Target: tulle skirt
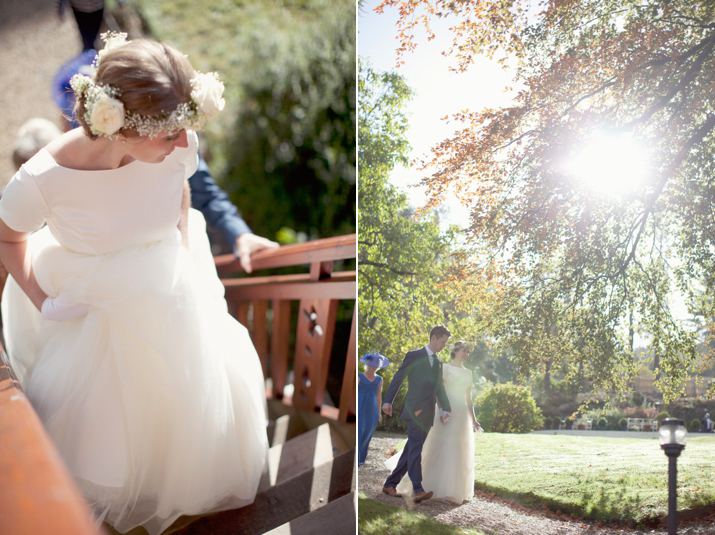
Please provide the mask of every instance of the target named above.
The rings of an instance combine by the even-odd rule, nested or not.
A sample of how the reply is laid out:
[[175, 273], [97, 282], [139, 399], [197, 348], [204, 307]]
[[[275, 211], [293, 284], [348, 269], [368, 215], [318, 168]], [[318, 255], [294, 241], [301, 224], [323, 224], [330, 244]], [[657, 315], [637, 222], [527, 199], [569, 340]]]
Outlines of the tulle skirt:
[[[435, 420], [423, 445], [421, 466], [423, 479], [422, 484], [425, 491], [432, 491], [434, 499], [444, 499], [459, 504], [474, 497], [474, 436], [467, 406], [457, 397], [450, 396], [451, 410], [450, 421], [446, 424], [442, 424], [439, 418], [439, 409], [435, 410]], [[397, 486], [397, 491], [403, 494], [413, 494], [413, 486], [407, 473]], [[390, 470], [394, 470], [402, 451], [387, 460], [384, 465]]]
[[261, 365], [246, 329], [229, 315], [211, 256], [202, 215], [191, 212], [190, 252], [181, 246], [178, 232], [164, 240], [103, 255], [80, 255], [58, 245], [45, 228], [30, 237], [34, 271], [40, 285], [49, 296], [63, 295], [70, 301], [90, 304], [90, 311], [85, 317], [59, 322], [45, 321], [13, 280], [9, 278], [1, 304], [10, 361], [36, 411], [99, 520], [105, 520], [122, 532], [141, 524], [153, 535], [167, 528], [178, 516], [245, 506], [254, 500], [267, 455], [265, 391]]

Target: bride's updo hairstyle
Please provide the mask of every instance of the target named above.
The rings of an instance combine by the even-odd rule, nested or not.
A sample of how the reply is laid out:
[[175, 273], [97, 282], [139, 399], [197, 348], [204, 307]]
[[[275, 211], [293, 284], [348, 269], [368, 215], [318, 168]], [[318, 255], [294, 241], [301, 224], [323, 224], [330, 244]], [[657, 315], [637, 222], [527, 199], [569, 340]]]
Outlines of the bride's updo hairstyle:
[[[97, 86], [111, 87], [117, 90], [116, 98], [122, 102], [126, 111], [144, 117], [158, 117], [170, 114], [182, 104], [191, 103], [192, 85], [191, 80], [195, 75], [195, 71], [186, 57], [174, 48], [168, 45], [144, 39], [135, 39], [102, 55], [94, 81]], [[87, 135], [93, 140], [99, 137], [92, 129], [86, 118], [87, 94], [83, 93], [77, 96], [75, 115]], [[136, 130], [129, 127], [123, 127], [115, 132], [130, 137], [139, 135]]]
[[454, 360], [456, 354], [460, 349], [465, 348], [469, 349], [468, 346], [467, 342], [461, 340], [456, 342], [455, 342], [451, 349], [450, 356], [451, 356], [451, 360]]

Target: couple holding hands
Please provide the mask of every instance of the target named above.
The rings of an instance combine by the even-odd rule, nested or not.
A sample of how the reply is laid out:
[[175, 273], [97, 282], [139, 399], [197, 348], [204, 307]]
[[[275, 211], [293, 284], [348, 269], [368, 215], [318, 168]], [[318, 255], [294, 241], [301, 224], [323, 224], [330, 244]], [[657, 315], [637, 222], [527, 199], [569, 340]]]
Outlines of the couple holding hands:
[[437, 355], [448, 343], [451, 333], [444, 325], [432, 327], [428, 346], [408, 352], [388, 388], [382, 410], [387, 416], [392, 416], [392, 404], [404, 379], [408, 378], [408, 389], [400, 419], [407, 420], [408, 438], [401, 455], [395, 455], [386, 462], [386, 466], [393, 470], [385, 482], [382, 491], [389, 496], [397, 497], [413, 492], [413, 502], [418, 503], [433, 497], [459, 504], [474, 496], [474, 438], [471, 430], [482, 431], [474, 415], [471, 396], [472, 372], [463, 366], [470, 352], [467, 344], [459, 340], [451, 348], [451, 362], [442, 364]]

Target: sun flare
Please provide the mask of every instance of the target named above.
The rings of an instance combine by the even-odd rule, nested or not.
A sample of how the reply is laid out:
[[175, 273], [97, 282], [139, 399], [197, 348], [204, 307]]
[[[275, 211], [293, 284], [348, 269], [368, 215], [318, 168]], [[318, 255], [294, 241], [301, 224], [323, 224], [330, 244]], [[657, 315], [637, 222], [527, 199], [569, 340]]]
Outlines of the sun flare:
[[566, 164], [566, 171], [598, 193], [619, 195], [633, 191], [643, 184], [648, 172], [648, 160], [646, 152], [643, 146], [631, 137], [626, 135], [616, 136], [599, 135], [582, 147]]

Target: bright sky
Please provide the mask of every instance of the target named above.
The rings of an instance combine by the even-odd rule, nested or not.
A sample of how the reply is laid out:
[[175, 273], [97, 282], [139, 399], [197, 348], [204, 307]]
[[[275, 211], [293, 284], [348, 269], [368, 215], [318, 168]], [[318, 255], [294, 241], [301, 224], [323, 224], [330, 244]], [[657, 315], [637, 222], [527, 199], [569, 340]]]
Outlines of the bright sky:
[[[360, 12], [358, 22], [358, 52], [361, 57], [369, 59], [373, 68], [378, 71], [396, 71], [403, 76], [416, 94], [408, 104], [410, 123], [408, 138], [412, 147], [411, 159], [427, 154], [434, 145], [450, 136], [455, 130], [455, 123], [447, 124], [439, 118], [467, 109], [478, 111], [486, 107], [500, 107], [509, 104], [509, 97], [503, 90], [510, 82], [508, 75], [498, 63], [483, 59], [472, 66], [467, 73], [457, 74], [449, 71], [449, 66], [454, 64], [454, 60], [443, 56], [442, 51], [449, 49], [452, 42], [452, 36], [447, 30], [452, 24], [450, 18], [432, 21], [437, 38], [429, 42], [423, 33], [417, 33], [418, 45], [416, 51], [405, 56], [405, 64], [396, 69], [397, 30], [395, 25], [398, 17], [397, 9], [389, 9], [379, 16], [374, 11], [380, 0], [366, 0]], [[402, 188], [409, 196], [412, 204], [416, 206], [422, 205], [426, 197], [421, 187], [410, 187], [417, 184], [422, 176], [417, 170], [399, 167], [392, 173], [391, 182]], [[449, 222], [462, 226], [466, 224], [467, 210], [455, 201], [447, 202]]]

